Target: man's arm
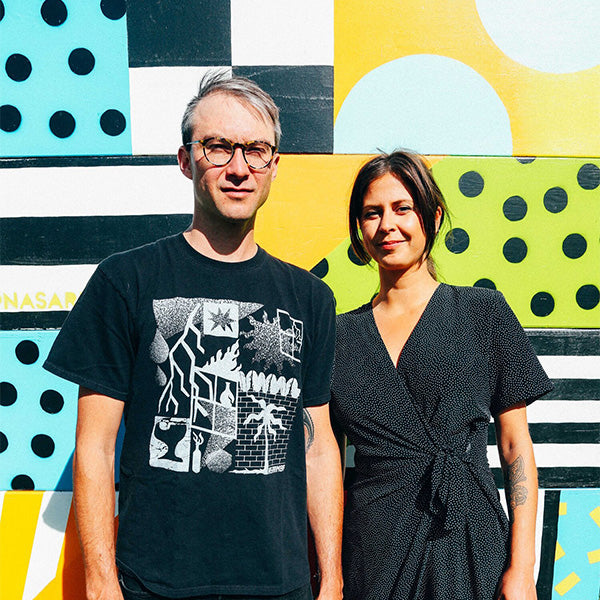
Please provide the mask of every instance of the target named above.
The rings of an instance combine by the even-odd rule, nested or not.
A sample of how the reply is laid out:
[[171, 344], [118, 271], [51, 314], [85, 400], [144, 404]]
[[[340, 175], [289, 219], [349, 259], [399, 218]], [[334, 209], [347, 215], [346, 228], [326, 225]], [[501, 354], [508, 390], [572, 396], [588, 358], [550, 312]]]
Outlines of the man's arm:
[[331, 428], [328, 405], [305, 408], [303, 412], [305, 435], [307, 481], [307, 502], [309, 519], [314, 538], [321, 578], [321, 584], [318, 600], [337, 600], [342, 598], [341, 545], [342, 529], [343, 489], [339, 449]]
[[533, 571], [535, 560], [535, 530], [537, 503], [538, 482], [532, 444], [528, 429], [525, 404], [521, 403], [499, 414], [495, 419], [498, 446], [504, 477], [506, 498], [509, 510], [510, 524], [510, 545], [508, 566], [501, 580], [497, 596], [499, 600], [533, 600], [537, 598]]
[[87, 600], [123, 600], [119, 585], [115, 560], [115, 547], [114, 524], [115, 502], [114, 475], [115, 443], [123, 411], [123, 402], [80, 387], [76, 436], [76, 446], [73, 463], [74, 507], [84, 564]]

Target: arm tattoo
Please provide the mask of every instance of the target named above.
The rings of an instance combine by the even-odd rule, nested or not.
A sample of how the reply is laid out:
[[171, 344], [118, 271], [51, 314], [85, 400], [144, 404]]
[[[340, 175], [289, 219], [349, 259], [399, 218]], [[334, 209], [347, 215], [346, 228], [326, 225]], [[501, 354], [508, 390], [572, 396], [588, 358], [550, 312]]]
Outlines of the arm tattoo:
[[306, 409], [303, 409], [303, 420], [305, 436], [305, 452], [308, 452], [314, 440], [314, 424], [312, 419], [309, 413]]
[[506, 478], [506, 486], [508, 493], [510, 510], [511, 514], [517, 506], [525, 504], [528, 494], [528, 488], [524, 485], [519, 485], [527, 479], [524, 472], [524, 460], [520, 454], [515, 460], [515, 461], [507, 466], [505, 474]]

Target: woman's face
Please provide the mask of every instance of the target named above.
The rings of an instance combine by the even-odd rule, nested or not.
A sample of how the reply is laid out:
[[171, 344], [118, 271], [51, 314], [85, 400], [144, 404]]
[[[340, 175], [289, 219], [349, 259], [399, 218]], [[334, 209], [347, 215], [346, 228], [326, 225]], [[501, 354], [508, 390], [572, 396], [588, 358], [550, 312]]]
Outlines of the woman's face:
[[372, 182], [363, 200], [363, 207], [359, 222], [365, 248], [372, 258], [383, 268], [389, 270], [407, 270], [421, 265], [426, 243], [426, 239], [422, 224], [410, 194], [402, 182], [389, 172]]

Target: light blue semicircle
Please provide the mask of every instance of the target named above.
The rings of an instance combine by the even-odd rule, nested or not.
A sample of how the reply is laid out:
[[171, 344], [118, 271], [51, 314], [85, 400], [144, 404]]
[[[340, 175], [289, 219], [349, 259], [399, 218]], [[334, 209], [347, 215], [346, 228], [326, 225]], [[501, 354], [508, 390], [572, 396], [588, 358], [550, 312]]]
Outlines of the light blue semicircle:
[[447, 57], [423, 54], [399, 58], [378, 67], [361, 78], [347, 96], [336, 119], [334, 130], [334, 153], [371, 154], [380, 150], [388, 152], [400, 148], [410, 149], [423, 154], [484, 155], [512, 155], [512, 138], [508, 114], [504, 105], [491, 85], [473, 69], [461, 62]]

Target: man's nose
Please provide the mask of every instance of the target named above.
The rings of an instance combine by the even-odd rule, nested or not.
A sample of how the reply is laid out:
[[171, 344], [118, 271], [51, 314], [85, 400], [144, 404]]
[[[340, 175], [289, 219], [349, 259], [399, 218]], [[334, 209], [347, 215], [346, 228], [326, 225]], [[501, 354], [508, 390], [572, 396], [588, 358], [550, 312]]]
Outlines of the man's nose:
[[247, 176], [249, 172], [249, 167], [244, 158], [242, 148], [238, 146], [239, 147], [234, 148], [233, 155], [230, 161], [227, 166], [227, 171], [233, 175], [242, 176]]

